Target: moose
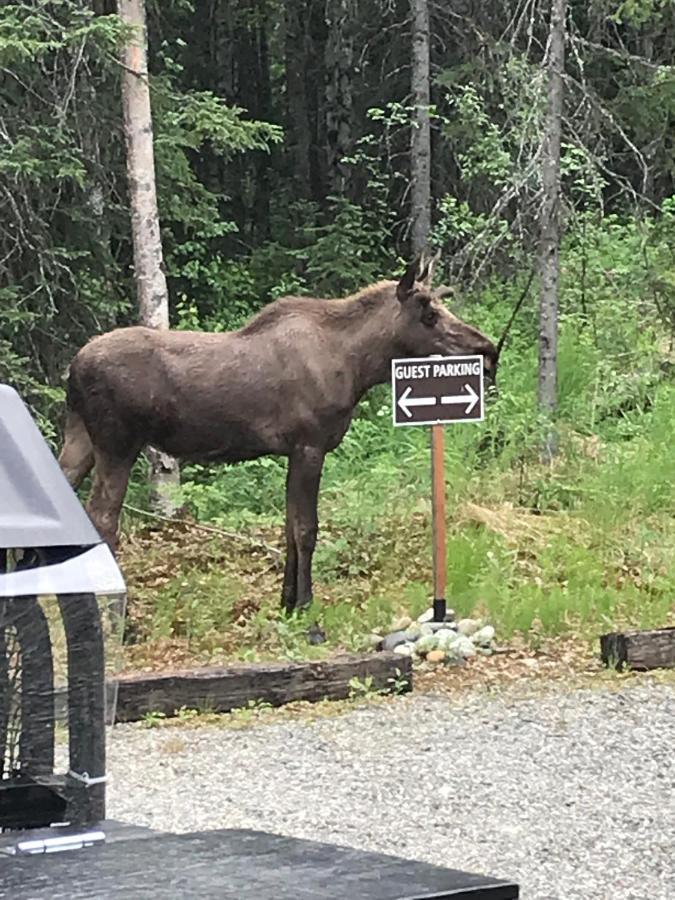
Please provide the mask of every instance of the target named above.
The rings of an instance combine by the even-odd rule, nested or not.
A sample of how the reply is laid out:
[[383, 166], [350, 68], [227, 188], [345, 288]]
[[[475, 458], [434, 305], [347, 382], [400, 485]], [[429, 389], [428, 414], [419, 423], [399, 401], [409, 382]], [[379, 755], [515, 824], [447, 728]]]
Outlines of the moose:
[[268, 305], [239, 330], [222, 333], [163, 331], [137, 326], [119, 328], [91, 339], [74, 357], [68, 371], [65, 440], [58, 462], [75, 490], [93, 468], [94, 478], [87, 509], [97, 530], [115, 553], [119, 518], [132, 465], [146, 445], [185, 461], [236, 463], [269, 455], [287, 456], [285, 555], [282, 602], [287, 613], [308, 607], [312, 600], [312, 559], [318, 533], [318, 493], [325, 456], [342, 442], [360, 399], [371, 387], [389, 380], [392, 358], [434, 355], [482, 354], [487, 380], [494, 378], [499, 350], [480, 331], [451, 314], [431, 287], [434, 261], [422, 254], [398, 281], [381, 281], [343, 299], [283, 297]]

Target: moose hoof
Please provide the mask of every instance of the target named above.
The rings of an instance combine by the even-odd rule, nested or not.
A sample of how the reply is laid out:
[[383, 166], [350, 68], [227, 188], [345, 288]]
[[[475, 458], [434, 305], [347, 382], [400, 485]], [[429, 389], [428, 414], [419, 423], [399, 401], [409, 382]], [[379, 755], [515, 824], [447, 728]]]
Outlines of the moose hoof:
[[322, 628], [316, 622], [310, 626], [307, 632], [307, 640], [310, 645], [318, 645], [326, 642], [326, 635]]

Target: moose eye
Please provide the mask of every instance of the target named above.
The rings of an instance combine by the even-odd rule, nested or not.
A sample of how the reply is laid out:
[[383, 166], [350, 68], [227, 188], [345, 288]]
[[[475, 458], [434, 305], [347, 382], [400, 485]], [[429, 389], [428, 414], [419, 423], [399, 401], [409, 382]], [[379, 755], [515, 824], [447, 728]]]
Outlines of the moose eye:
[[425, 326], [431, 327], [435, 325], [438, 319], [438, 313], [433, 310], [428, 310], [423, 313], [421, 321]]

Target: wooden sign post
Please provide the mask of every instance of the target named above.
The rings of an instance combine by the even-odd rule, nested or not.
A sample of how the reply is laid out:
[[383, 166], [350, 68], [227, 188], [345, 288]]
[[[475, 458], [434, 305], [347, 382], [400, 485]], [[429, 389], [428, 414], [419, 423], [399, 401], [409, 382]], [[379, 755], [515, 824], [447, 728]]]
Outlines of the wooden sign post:
[[446, 613], [446, 533], [445, 510], [444, 436], [444, 426], [440, 424], [431, 425], [432, 489], [432, 522], [433, 544], [433, 572], [434, 594], [433, 598], [434, 622], [444, 621]]
[[484, 361], [482, 356], [434, 357], [393, 360], [392, 365], [393, 420], [394, 426], [419, 425], [431, 425], [432, 499], [434, 610], [434, 621], [443, 621], [446, 614], [446, 537], [445, 514], [444, 439], [444, 423], [481, 421], [484, 417]]

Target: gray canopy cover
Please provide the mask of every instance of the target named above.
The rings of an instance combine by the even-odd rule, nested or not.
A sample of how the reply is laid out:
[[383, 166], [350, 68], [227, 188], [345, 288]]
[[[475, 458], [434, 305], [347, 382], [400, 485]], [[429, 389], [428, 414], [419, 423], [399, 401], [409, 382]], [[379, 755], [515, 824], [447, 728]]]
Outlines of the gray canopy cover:
[[15, 390], [7, 385], [0, 385], [0, 549], [53, 548], [72, 548], [68, 555], [74, 557], [53, 565], [0, 575], [0, 597], [50, 593], [119, 593], [125, 590], [123, 579], [109, 549], [102, 541], [64, 475], [26, 407]]

